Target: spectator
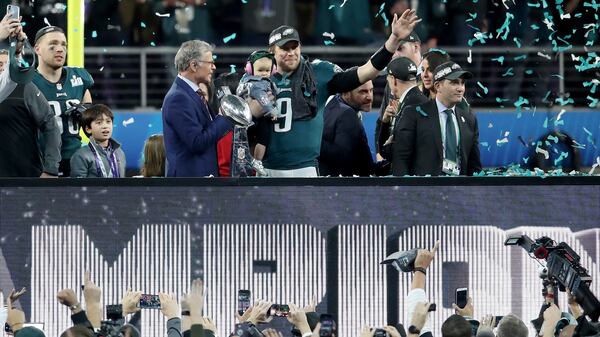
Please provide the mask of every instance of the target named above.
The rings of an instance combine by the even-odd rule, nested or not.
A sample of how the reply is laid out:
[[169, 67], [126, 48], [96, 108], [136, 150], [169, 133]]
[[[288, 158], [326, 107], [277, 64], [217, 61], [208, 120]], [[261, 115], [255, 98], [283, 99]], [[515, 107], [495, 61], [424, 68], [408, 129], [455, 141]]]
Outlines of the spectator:
[[385, 111], [380, 121], [381, 125], [378, 141], [381, 145], [381, 155], [387, 160], [393, 162], [393, 155], [392, 151], [393, 145], [393, 138], [394, 127], [404, 108], [424, 103], [428, 100], [417, 87], [417, 66], [409, 58], [403, 57], [399, 57], [391, 61], [387, 68], [387, 85], [390, 89], [391, 96], [395, 98]]
[[[425, 283], [427, 270], [432, 262], [439, 247], [439, 240], [434, 245], [431, 250], [419, 249], [414, 264], [414, 272], [410, 290], [407, 296], [408, 316], [412, 323], [418, 321], [420, 326], [418, 334], [423, 335], [431, 332], [431, 326], [429, 321], [423, 321], [421, 308], [419, 303], [427, 303], [427, 295], [425, 291]], [[415, 331], [416, 330], [409, 327], [409, 333], [411, 330]]]
[[179, 316], [181, 311], [175, 297], [171, 295], [164, 293], [159, 293], [159, 297], [161, 305], [161, 311], [167, 320], [167, 337], [182, 337], [181, 320]]
[[453, 62], [447, 62], [436, 68], [434, 78], [434, 86], [437, 93], [436, 99], [414, 107], [408, 107], [400, 119], [394, 135], [395, 144], [393, 170], [393, 175], [470, 175], [481, 170], [481, 165], [479, 153], [479, 131], [476, 117], [469, 111], [463, 110], [456, 105], [462, 102], [465, 89], [465, 79], [472, 77], [471, 73], [462, 70], [460, 66]]
[[[384, 136], [381, 136], [381, 122], [387, 109], [389, 115], [393, 112], [395, 116], [398, 112], [398, 102], [394, 102], [398, 97], [392, 95], [388, 82], [386, 80], [386, 84], [379, 113], [379, 117], [376, 123], [375, 134], [375, 145], [378, 156], [380, 155], [384, 144], [388, 137], [385, 137], [385, 134], [390, 135], [393, 131], [393, 122], [388, 125], [389, 129], [388, 131], [384, 131]], [[399, 47], [394, 54], [392, 61], [399, 57], [405, 57], [411, 60], [415, 65], [419, 65], [422, 61], [421, 50], [421, 41], [417, 34], [413, 31], [409, 36], [401, 40]], [[419, 68], [417, 68], [417, 76], [419, 73]], [[382, 157], [377, 159], [380, 160], [384, 158]], [[379, 141], [383, 138], [383, 142]]]
[[[332, 93], [347, 92], [376, 77], [387, 64], [398, 47], [399, 41], [409, 35], [413, 28], [419, 20], [412, 11], [406, 11], [400, 18], [394, 17], [392, 24], [392, 32], [385, 44], [372, 58], [360, 67], [343, 71], [331, 63], [317, 60], [310, 62], [301, 55], [301, 47], [297, 30], [288, 26], [282, 26], [272, 31], [269, 40], [270, 51], [274, 53], [277, 64], [278, 73], [273, 76], [280, 91], [277, 97], [280, 116], [271, 129], [270, 142], [263, 163], [270, 176], [289, 177], [317, 177], [317, 158], [320, 153], [323, 125], [323, 111], [326, 100]], [[258, 111], [258, 106], [252, 111]]]
[[[8, 98], [0, 102], [0, 132], [3, 136], [3, 141], [0, 145], [0, 177], [57, 177], [59, 173], [60, 151], [61, 146], [60, 131], [50, 107], [44, 96], [33, 83], [18, 84], [9, 94]], [[7, 73], [4, 69], [8, 62], [8, 51], [0, 49], [0, 72]], [[45, 141], [41, 150], [38, 140], [38, 131]]]
[[140, 172], [143, 177], [164, 177], [165, 173], [166, 155], [164, 142], [164, 138], [162, 134], [156, 134], [150, 136], [146, 141], [144, 146], [143, 157], [144, 161]]
[[79, 134], [79, 120], [65, 114], [68, 109], [80, 103], [91, 103], [92, 99], [89, 89], [94, 83], [92, 77], [85, 69], [76, 67], [65, 67], [67, 48], [66, 36], [61, 28], [54, 26], [49, 26], [41, 29], [36, 33], [35, 42], [35, 49], [38, 59], [37, 71], [34, 76], [32, 81], [47, 99], [54, 112], [58, 126], [61, 131], [62, 142], [61, 151], [61, 160], [59, 168], [59, 176], [66, 177], [70, 176], [70, 163], [71, 157], [81, 146], [81, 138]]
[[213, 113], [199, 90], [199, 83], [210, 84], [215, 67], [212, 52], [212, 47], [204, 41], [192, 40], [182, 44], [175, 57], [175, 64], [179, 74], [165, 97], [162, 109], [165, 146], [167, 157], [167, 177], [219, 176], [216, 145], [219, 139], [232, 129], [232, 123], [224, 117]]
[[218, 5], [214, 1], [198, 0], [185, 0], [181, 1], [169, 0], [152, 0], [154, 3], [154, 10], [151, 15], [155, 12], [165, 15], [170, 15], [167, 17], [161, 17], [159, 22], [162, 32], [162, 45], [179, 46], [184, 42], [194, 38], [206, 41], [215, 41], [216, 37], [212, 24], [212, 13], [217, 9]]
[[524, 322], [516, 316], [512, 314], [510, 314], [503, 317], [498, 323], [498, 328], [496, 334], [497, 337], [527, 337], [529, 333], [528, 329]]
[[441, 327], [442, 337], [471, 337], [471, 324], [464, 318], [458, 314], [454, 314], [444, 321]]
[[[343, 7], [339, 5], [339, 0], [319, 0], [318, 4], [317, 19], [315, 31], [320, 32], [329, 32], [334, 34], [336, 45], [365, 45], [373, 40], [373, 32], [371, 29], [371, 21], [370, 10], [368, 1], [347, 1]], [[401, 11], [398, 16], [402, 15]], [[335, 7], [331, 8], [332, 4]]]
[[319, 164], [320, 174], [324, 176], [370, 176], [374, 171], [374, 165], [370, 149], [362, 121], [361, 111], [371, 111], [373, 98], [373, 86], [372, 81], [368, 81], [352, 91], [335, 95], [327, 104], [324, 111], [324, 123]]
[[435, 99], [435, 90], [433, 77], [433, 73], [436, 68], [440, 65], [451, 60], [449, 54], [441, 50], [431, 50], [423, 55], [423, 59], [420, 66], [420, 70], [423, 87], [422, 89], [424, 94], [431, 99]]
[[84, 132], [90, 139], [88, 145], [77, 150], [71, 159], [71, 177], [80, 178], [90, 177], [107, 178], [117, 178], [125, 176], [126, 159], [120, 144], [112, 138], [113, 123], [114, 117], [112, 112], [106, 105], [98, 104], [89, 108], [83, 112], [81, 122]]

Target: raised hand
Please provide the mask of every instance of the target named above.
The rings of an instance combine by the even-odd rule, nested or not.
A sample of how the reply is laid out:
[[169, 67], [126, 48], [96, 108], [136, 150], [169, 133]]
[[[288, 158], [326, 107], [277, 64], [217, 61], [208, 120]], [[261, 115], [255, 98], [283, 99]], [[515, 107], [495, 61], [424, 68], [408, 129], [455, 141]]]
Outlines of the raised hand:
[[122, 305], [122, 312], [123, 316], [140, 311], [140, 309], [138, 306], [142, 293], [143, 292], [139, 291], [134, 292], [130, 289], [129, 288], [127, 292], [124, 296], [121, 303]]
[[161, 305], [161, 311], [168, 320], [179, 316], [181, 311], [176, 299], [174, 295], [172, 295], [165, 293], [159, 293], [159, 297]]
[[398, 40], [404, 39], [409, 36], [418, 22], [422, 21], [416, 14], [416, 10], [412, 9], [406, 9], [399, 18], [395, 13], [391, 26], [392, 30], [392, 35]]

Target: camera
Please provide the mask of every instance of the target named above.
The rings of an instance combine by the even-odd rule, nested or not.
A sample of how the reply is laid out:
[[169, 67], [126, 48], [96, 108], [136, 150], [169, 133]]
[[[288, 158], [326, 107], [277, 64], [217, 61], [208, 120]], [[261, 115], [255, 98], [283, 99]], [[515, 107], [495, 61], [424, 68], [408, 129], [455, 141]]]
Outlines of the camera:
[[85, 111], [93, 105], [92, 103], [78, 103], [80, 104], [75, 104], [68, 108], [63, 114], [68, 118], [72, 120], [74, 124], [72, 125], [79, 125], [83, 112]]
[[399, 271], [406, 272], [410, 272], [414, 271], [414, 264], [418, 253], [418, 249], [412, 249], [412, 250], [396, 252], [386, 257], [380, 264], [391, 264]]
[[584, 310], [584, 313], [594, 322], [598, 321], [600, 314], [600, 303], [589, 287], [591, 283], [592, 279], [585, 268], [580, 263], [580, 257], [567, 243], [563, 242], [556, 244], [554, 240], [544, 236], [534, 241], [526, 235], [508, 237], [505, 242], [505, 245], [518, 245], [525, 249], [528, 253], [538, 260], [546, 259], [546, 270], [540, 270], [540, 277], [547, 277], [548, 280], [557, 282], [560, 291], [570, 291]]
[[390, 337], [390, 334], [385, 330], [381, 328], [376, 328], [374, 332], [374, 337]]

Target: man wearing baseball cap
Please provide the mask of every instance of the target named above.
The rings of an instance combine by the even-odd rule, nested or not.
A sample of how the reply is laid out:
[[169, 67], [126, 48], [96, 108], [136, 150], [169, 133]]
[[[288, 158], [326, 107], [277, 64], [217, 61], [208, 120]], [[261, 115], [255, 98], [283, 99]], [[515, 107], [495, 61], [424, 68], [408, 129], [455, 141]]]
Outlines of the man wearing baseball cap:
[[406, 57], [398, 57], [390, 62], [387, 67], [387, 85], [390, 89], [390, 94], [394, 99], [391, 101], [390, 108], [386, 109], [381, 119], [381, 124], [378, 135], [378, 143], [381, 144], [380, 149], [380, 153], [383, 158], [392, 162], [392, 151], [393, 137], [389, 137], [393, 134], [394, 127], [404, 108], [408, 106], [412, 106], [424, 103], [429, 99], [417, 88], [417, 66], [412, 60]]
[[318, 175], [317, 171], [323, 130], [323, 112], [327, 98], [333, 94], [349, 92], [377, 76], [385, 67], [400, 44], [400, 41], [408, 36], [419, 21], [414, 10], [407, 10], [399, 17], [395, 15], [391, 25], [391, 33], [384, 46], [362, 65], [345, 71], [330, 62], [318, 60], [310, 61], [302, 56], [300, 38], [297, 30], [289, 26], [282, 26], [273, 30], [269, 37], [269, 49], [274, 54], [277, 65], [277, 73], [272, 78], [280, 90], [276, 98], [280, 116], [271, 126], [270, 144], [262, 161], [269, 175], [279, 177], [313, 177]]
[[456, 63], [450, 61], [442, 64], [434, 70], [434, 85], [437, 93], [435, 99], [413, 107], [407, 107], [399, 120], [394, 136], [394, 160], [392, 164], [392, 173], [397, 176], [410, 175], [434, 175], [472, 175], [477, 172], [481, 171], [481, 165], [478, 139], [479, 135], [477, 119], [471, 112], [463, 110], [456, 105], [462, 101], [465, 91], [465, 79], [472, 78], [472, 74], [464, 70]]

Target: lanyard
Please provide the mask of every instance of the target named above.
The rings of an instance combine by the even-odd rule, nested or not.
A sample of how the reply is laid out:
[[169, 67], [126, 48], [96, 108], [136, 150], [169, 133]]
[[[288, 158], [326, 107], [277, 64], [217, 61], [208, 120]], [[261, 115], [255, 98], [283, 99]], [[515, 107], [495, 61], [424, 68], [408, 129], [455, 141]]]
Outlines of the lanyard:
[[110, 168], [112, 175], [108, 175], [103, 161], [93, 145], [91, 141], [88, 145], [90, 149], [94, 155], [95, 159], [95, 163], [98, 177], [102, 177], [106, 178], [113, 177], [120, 177], [120, 175], [117, 166], [117, 162], [115, 152], [110, 145], [107, 150], [107, 158]]

